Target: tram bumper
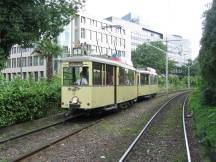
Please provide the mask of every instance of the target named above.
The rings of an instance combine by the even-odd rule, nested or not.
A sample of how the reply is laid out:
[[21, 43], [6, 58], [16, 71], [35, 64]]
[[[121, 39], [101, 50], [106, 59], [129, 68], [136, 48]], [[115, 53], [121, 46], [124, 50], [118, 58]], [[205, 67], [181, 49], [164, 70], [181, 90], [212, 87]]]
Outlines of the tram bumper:
[[71, 110], [75, 110], [80, 109], [80, 104], [70, 104], [69, 107]]

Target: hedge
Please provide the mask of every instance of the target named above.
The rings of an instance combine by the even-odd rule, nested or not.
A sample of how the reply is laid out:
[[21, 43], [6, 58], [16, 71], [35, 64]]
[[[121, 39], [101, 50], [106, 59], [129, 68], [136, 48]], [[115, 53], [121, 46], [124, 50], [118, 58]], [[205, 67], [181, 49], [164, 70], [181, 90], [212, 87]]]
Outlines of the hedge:
[[34, 82], [34, 81], [21, 80], [19, 77], [14, 80], [9, 82], [5, 80], [1, 75], [0, 77], [0, 127], [4, 127], [10, 125], [43, 117], [47, 115], [51, 111], [58, 111], [58, 107], [60, 107], [60, 79], [56, 78], [49, 84], [45, 81]]

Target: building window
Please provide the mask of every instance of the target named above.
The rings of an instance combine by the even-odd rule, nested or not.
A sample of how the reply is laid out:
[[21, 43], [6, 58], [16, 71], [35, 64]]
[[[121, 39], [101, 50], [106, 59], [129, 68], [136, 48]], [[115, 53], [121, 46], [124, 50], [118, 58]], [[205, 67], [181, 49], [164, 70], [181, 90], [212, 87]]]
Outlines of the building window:
[[26, 72], [23, 72], [23, 79], [27, 79]]
[[17, 67], [21, 67], [21, 58], [17, 58]]
[[85, 24], [86, 22], [86, 18], [82, 16], [81, 17], [81, 23]]
[[34, 56], [33, 63], [34, 66], [38, 66], [38, 56]]
[[96, 32], [94, 31], [92, 31], [92, 35], [91, 33], [92, 39], [94, 41], [96, 41]]
[[16, 58], [13, 58], [12, 61], [12, 68], [16, 68]]
[[21, 53], [21, 48], [19, 47], [17, 47], [17, 53]]
[[38, 72], [36, 72], [38, 71], [34, 72], [34, 75], [35, 81], [38, 81]]
[[42, 80], [44, 77], [44, 71], [40, 71], [40, 79]]
[[32, 56], [29, 56], [28, 59], [28, 66], [32, 66]]
[[11, 73], [8, 73], [8, 80], [11, 81]]
[[7, 66], [7, 68], [11, 68], [11, 59], [8, 59], [7, 64], [6, 68]]
[[86, 37], [85, 34], [86, 36], [85, 29], [83, 28], [81, 28], [81, 38], [85, 38]]
[[40, 66], [44, 65], [44, 59], [45, 58], [41, 57], [39, 59], [39, 64]]
[[22, 66], [25, 67], [27, 66], [27, 59], [28, 58], [24, 57], [22, 59]]
[[87, 18], [87, 24], [90, 25], [91, 25], [91, 19], [89, 18]]

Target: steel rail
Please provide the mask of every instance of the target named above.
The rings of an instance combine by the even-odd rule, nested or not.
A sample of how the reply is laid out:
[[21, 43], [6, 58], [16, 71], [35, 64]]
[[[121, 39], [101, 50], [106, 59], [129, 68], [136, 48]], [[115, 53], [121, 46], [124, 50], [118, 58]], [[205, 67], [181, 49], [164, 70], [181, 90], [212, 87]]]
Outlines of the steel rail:
[[[61, 120], [52, 124], [47, 125], [31, 131], [18, 135], [7, 139], [3, 140], [0, 141], [0, 144], [3, 144], [10, 141], [23, 137], [34, 133], [38, 132], [42, 130], [47, 129], [54, 126], [62, 124], [66, 121], [65, 120]], [[83, 114], [77, 114], [79, 115], [71, 116], [73, 117], [66, 119], [68, 120], [76, 118], [82, 115]]]
[[76, 131], [70, 133], [55, 140], [54, 141], [44, 145], [38, 148], [37, 148], [30, 152], [20, 156], [14, 159], [10, 160], [12, 162], [20, 162], [18, 161], [23, 160], [33, 155], [34, 155], [39, 152], [55, 144], [68, 138], [71, 136], [72, 136], [78, 133], [91, 127], [102, 121], [104, 119], [100, 119], [96, 121], [92, 123], [91, 123], [88, 125]]
[[167, 104], [171, 102], [172, 100], [184, 94], [186, 94], [184, 93], [186, 92], [182, 93], [173, 97], [170, 99], [165, 103], [161, 106], [160, 107], [158, 110], [150, 119], [141, 131], [136, 138], [128, 148], [122, 156], [119, 161], [120, 162], [126, 161], [125, 160], [129, 154], [132, 150], [135, 145], [141, 137], [148, 127], [153, 120], [163, 108], [167, 106]]
[[186, 103], [188, 99], [188, 96], [187, 96], [184, 102], [183, 107], [183, 116], [182, 114], [183, 122], [184, 136], [187, 153], [187, 156], [188, 162], [191, 162], [191, 159], [189, 146], [188, 141], [186, 128], [185, 121], [185, 111]]

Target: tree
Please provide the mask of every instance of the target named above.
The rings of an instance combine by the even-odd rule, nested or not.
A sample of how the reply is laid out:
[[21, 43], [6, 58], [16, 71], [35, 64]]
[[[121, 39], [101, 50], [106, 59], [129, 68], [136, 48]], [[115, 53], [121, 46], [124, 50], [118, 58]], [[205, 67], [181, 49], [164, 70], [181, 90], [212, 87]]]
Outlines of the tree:
[[213, 0], [211, 8], [205, 12], [204, 17], [205, 15], [205, 19], [203, 23], [204, 26], [203, 31], [201, 42], [201, 48], [199, 54], [199, 60], [201, 72], [201, 75], [204, 82], [203, 87], [202, 85], [203, 91], [203, 103], [210, 105], [216, 105], [216, 55], [216, 0]]
[[53, 41], [49, 39], [44, 39], [40, 41], [36, 44], [35, 50], [34, 48], [33, 54], [35, 54], [41, 57], [42, 57], [46, 58], [47, 62], [46, 61], [47, 76], [47, 80], [49, 83], [52, 79], [53, 73], [53, 57], [56, 57], [62, 54], [63, 50], [62, 48]]
[[3, 67], [3, 62], [5, 62], [9, 55], [11, 47], [17, 43], [23, 47], [28, 47], [42, 38], [47, 38], [52, 39], [58, 37], [59, 33], [63, 31], [64, 26], [68, 24], [81, 6], [83, 4], [78, 0], [1, 0], [0, 3], [0, 64], [0, 69], [4, 68]]
[[[146, 44], [142, 44], [137, 47], [136, 50], [132, 51], [132, 60], [134, 64], [134, 66], [140, 68], [147, 67], [151, 67], [157, 69], [157, 72], [161, 74], [165, 74], [166, 55], [165, 53]], [[166, 50], [166, 46], [161, 42], [151, 42], [150, 44], [161, 49], [165, 51]], [[175, 66], [175, 62], [170, 60], [169, 61], [169, 70], [173, 70]]]

